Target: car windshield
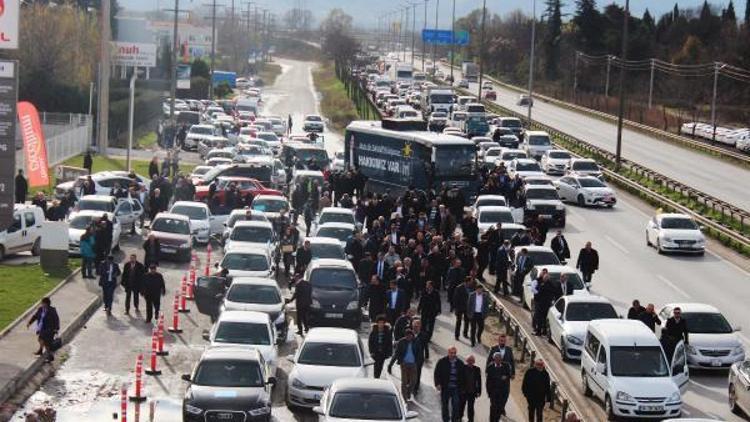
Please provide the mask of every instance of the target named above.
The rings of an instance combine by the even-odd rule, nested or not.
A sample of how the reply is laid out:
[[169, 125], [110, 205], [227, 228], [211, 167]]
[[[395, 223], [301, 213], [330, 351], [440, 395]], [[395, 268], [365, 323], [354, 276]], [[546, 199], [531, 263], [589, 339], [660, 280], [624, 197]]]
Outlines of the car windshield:
[[556, 190], [550, 189], [526, 189], [526, 199], [552, 200], [558, 200], [559, 198]]
[[319, 219], [319, 224], [330, 223], [330, 222], [341, 223], [347, 223], [354, 224], [355, 222], [353, 214], [347, 213], [327, 212], [323, 212]]
[[311, 243], [311, 254], [313, 259], [324, 259], [328, 258], [333, 259], [344, 259], [345, 257], [344, 249], [337, 243]]
[[447, 113], [443, 112], [433, 112], [431, 115], [432, 118], [445, 118], [447, 117]]
[[247, 284], [232, 284], [227, 294], [227, 301], [254, 304], [268, 305], [281, 304], [281, 298], [279, 295], [278, 289], [272, 286]]
[[527, 158], [525, 153], [521, 152], [506, 152], [502, 154], [502, 160], [506, 161], [510, 161], [517, 158]]
[[183, 215], [187, 217], [191, 220], [207, 220], [207, 210], [202, 207], [183, 205], [176, 205], [172, 208], [171, 212], [175, 214]]
[[230, 236], [230, 240], [243, 242], [264, 243], [273, 242], [273, 230], [269, 227], [243, 226], [234, 228]]
[[242, 360], [204, 360], [199, 365], [192, 381], [194, 385], [214, 387], [264, 387], [264, 382], [258, 362]]
[[227, 227], [232, 228], [239, 221], [268, 221], [261, 213], [256, 212], [249, 216], [246, 213], [242, 214], [232, 214], [227, 222]]
[[560, 151], [549, 152], [549, 157], [555, 159], [569, 159], [572, 157], [571, 156], [568, 152]]
[[607, 187], [604, 183], [597, 179], [593, 178], [583, 178], [578, 180], [580, 184], [582, 187], [591, 188], [598, 188]]
[[294, 155], [305, 163], [309, 160], [312, 160], [318, 163], [328, 163], [328, 157], [326, 152], [324, 149], [310, 148], [300, 148], [295, 150]]
[[100, 211], [113, 212], [113, 206], [112, 201], [90, 200], [83, 198], [78, 203], [78, 210], [87, 210]]
[[214, 131], [212, 127], [211, 127], [192, 126], [189, 132], [192, 134], [209, 135], [213, 135]]
[[528, 256], [531, 257], [532, 261], [536, 266], [553, 265], [560, 265], [560, 261], [554, 253], [550, 251], [528, 251]]
[[193, 170], [192, 175], [197, 176], [206, 174], [212, 168], [208, 167], [197, 167]]
[[521, 124], [520, 120], [512, 119], [508, 119], [510, 120], [503, 120], [501, 124], [503, 127], [516, 128], [520, 128]]
[[266, 212], [272, 212], [276, 213], [288, 208], [286, 201], [282, 200], [262, 199], [257, 199], [252, 202], [252, 207], [254, 210]]
[[698, 226], [694, 222], [693, 220], [686, 218], [663, 218], [661, 221], [661, 228], [666, 229], [677, 229], [694, 230], [698, 230]]
[[545, 135], [537, 135], [535, 136], [530, 136], [528, 141], [529, 145], [540, 146], [546, 146], [551, 145], [550, 139]]
[[435, 147], [435, 176], [465, 176], [475, 173], [475, 165], [476, 147], [473, 145], [451, 145]]
[[499, 156], [501, 152], [501, 149], [490, 149], [485, 153], [485, 157], [490, 157]]
[[273, 133], [258, 133], [257, 137], [266, 141], [273, 142], [278, 142], [278, 136]]
[[731, 326], [722, 314], [710, 312], [697, 312], [693, 313], [683, 313], [682, 316], [686, 320], [689, 333], [706, 334], [727, 334], [733, 332], [733, 330]]
[[397, 395], [386, 393], [354, 392], [341, 392], [334, 395], [329, 414], [334, 418], [365, 420], [402, 420], [401, 408]]
[[462, 121], [466, 120], [466, 115], [462, 113], [454, 113], [453, 116], [453, 120], [456, 121]]
[[352, 270], [343, 268], [317, 268], [311, 272], [309, 280], [313, 288], [324, 290], [333, 290], [337, 291], [344, 290], [357, 290], [357, 279], [355, 274]]
[[357, 367], [361, 366], [359, 354], [356, 345], [352, 344], [318, 343], [316, 342], [305, 342], [296, 364], [303, 364], [321, 366]]
[[94, 221], [99, 219], [99, 217], [88, 215], [80, 215], [73, 218], [70, 222], [69, 226], [71, 229], [75, 229], [82, 230], [88, 228]]
[[259, 254], [245, 253], [229, 253], [224, 256], [221, 265], [221, 267], [228, 270], [247, 271], [265, 271], [269, 270], [269, 263], [265, 256]]
[[267, 324], [240, 322], [236, 322], [224, 321], [219, 324], [214, 337], [214, 342], [223, 343], [229, 343], [255, 345], [270, 345], [271, 341]]
[[312, 115], [305, 117], [305, 119], [306, 121], [321, 122], [322, 120], [320, 116]]
[[614, 308], [609, 303], [593, 303], [577, 302], [568, 304], [566, 311], [565, 319], [568, 321], [589, 321], [598, 319], [619, 318]]
[[153, 231], [186, 235], [190, 234], [190, 228], [188, 222], [180, 219], [170, 218], [157, 218], [151, 225], [151, 230]]
[[452, 104], [453, 102], [453, 95], [447, 94], [432, 94], [429, 98], [431, 103], [436, 104]]
[[481, 211], [479, 214], [479, 223], [513, 223], [514, 221], [512, 215], [510, 211]]
[[537, 171], [541, 172], [541, 169], [538, 163], [534, 162], [517, 162], [516, 167], [516, 171]]
[[348, 237], [352, 235], [352, 230], [347, 228], [329, 227], [320, 227], [317, 232], [316, 236], [321, 237], [325, 237], [332, 238], [336, 239], [340, 241], [347, 241]]
[[610, 361], [611, 371], [613, 376], [631, 377], [664, 377], [669, 376], [669, 369], [662, 350], [660, 346], [640, 346], [636, 347], [624, 346], [610, 347]]
[[477, 202], [477, 207], [494, 206], [505, 206], [507, 202], [503, 199], [482, 199]]
[[572, 169], [574, 170], [593, 171], [598, 171], [599, 169], [598, 165], [594, 162], [588, 161], [577, 161], [579, 162], [574, 162], [572, 165]]
[[[578, 273], [566, 273], [568, 286], [574, 290], [580, 290], [584, 289], [584, 284]], [[550, 278], [549, 279], [550, 281], [559, 285], [560, 281], [561, 273], [557, 272], [550, 272], [549, 274]]]

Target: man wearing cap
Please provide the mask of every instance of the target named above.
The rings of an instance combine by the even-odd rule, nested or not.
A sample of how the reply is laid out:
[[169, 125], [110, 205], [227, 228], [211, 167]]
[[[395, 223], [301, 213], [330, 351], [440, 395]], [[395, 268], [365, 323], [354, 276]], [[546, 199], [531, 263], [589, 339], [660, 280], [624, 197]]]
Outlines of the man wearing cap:
[[512, 376], [511, 367], [503, 360], [503, 356], [500, 352], [496, 352], [491, 355], [491, 362], [486, 369], [486, 388], [490, 404], [490, 422], [498, 422], [505, 413], [505, 406], [508, 400], [510, 391], [510, 381]]
[[163, 276], [157, 270], [157, 265], [152, 263], [149, 267], [149, 271], [143, 278], [142, 293], [146, 302], [146, 322], [150, 324], [153, 318], [159, 319], [160, 305], [160, 301], [162, 296], [166, 295], [166, 289]]

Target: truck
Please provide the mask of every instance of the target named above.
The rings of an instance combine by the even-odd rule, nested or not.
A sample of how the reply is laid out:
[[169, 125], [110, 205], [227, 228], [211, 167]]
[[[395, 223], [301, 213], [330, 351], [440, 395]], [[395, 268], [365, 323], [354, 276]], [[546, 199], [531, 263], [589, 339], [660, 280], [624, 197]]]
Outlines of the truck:
[[455, 95], [451, 88], [441, 87], [436, 88], [429, 88], [422, 98], [422, 111], [426, 118], [431, 113], [435, 111], [442, 111], [449, 114], [453, 109]]
[[464, 133], [466, 133], [467, 137], [471, 138], [475, 136], [486, 136], [490, 129], [488, 122], [487, 124], [486, 110], [483, 104], [477, 103], [466, 103], [464, 110], [466, 113], [466, 119], [461, 122], [459, 126]]
[[413, 80], [413, 70], [411, 65], [406, 63], [396, 62], [390, 66], [389, 71], [389, 79], [398, 83], [403, 81], [410, 82]]
[[236, 84], [237, 76], [236, 72], [232, 72], [215, 70], [213, 73], [212, 83], [215, 88], [223, 82], [226, 82], [232, 89], [236, 88]]
[[479, 70], [477, 64], [470, 62], [462, 62], [462, 70], [463, 78], [470, 82], [478, 82]]

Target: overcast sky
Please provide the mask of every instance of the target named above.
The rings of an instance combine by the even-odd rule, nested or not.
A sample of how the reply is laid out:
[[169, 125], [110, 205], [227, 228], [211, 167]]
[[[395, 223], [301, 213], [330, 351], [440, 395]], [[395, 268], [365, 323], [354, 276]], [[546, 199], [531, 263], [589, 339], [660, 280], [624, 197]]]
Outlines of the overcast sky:
[[[333, 7], [340, 7], [353, 16], [357, 26], [375, 25], [376, 17], [390, 10], [395, 10], [401, 4], [406, 4], [408, 0], [383, 0], [379, 1], [367, 0], [255, 0], [262, 7], [271, 9], [280, 14], [301, 2], [318, 17], [324, 15]], [[640, 17], [647, 8], [657, 17], [673, 8], [675, 2], [682, 8], [693, 8], [702, 6], [703, 0], [630, 0], [633, 15]], [[489, 10], [502, 15], [519, 8], [531, 14], [532, 0], [490, 0], [487, 2]], [[174, 0], [118, 0], [121, 7], [143, 10], [152, 10], [158, 6], [171, 9], [174, 5]], [[481, 0], [456, 0], [456, 16], [463, 15], [474, 9], [481, 7]], [[440, 21], [443, 26], [448, 23], [451, 10], [450, 0], [440, 0]], [[181, 0], [181, 7], [190, 8], [208, 2], [204, 0]], [[738, 17], [743, 18], [746, 0], [735, 0], [735, 6]], [[575, 0], [562, 0], [565, 7], [564, 13], [573, 13]], [[708, 0], [712, 5], [719, 10], [728, 4], [730, 0]], [[435, 0], [428, 0], [429, 21], [434, 21]], [[423, 16], [422, 0], [416, 0], [419, 4], [418, 8], [417, 21]], [[537, 14], [542, 13], [544, 0], [537, 0]], [[230, 5], [233, 0], [217, 0], [218, 4]], [[601, 7], [614, 1], [606, 1], [600, 0], [596, 3]], [[248, 0], [235, 0], [237, 8], [244, 4]], [[614, 3], [624, 4], [624, 0], [615, 0]]]

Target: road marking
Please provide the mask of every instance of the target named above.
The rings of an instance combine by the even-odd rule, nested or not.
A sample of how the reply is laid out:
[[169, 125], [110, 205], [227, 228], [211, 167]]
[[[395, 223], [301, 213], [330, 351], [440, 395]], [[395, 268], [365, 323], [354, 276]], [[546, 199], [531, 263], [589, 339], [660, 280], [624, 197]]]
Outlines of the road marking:
[[604, 238], [608, 241], [615, 247], [622, 252], [629, 255], [629, 251], [617, 241], [611, 237], [605, 234]]
[[412, 403], [420, 409], [424, 411], [425, 412], [430, 412], [433, 410], [428, 407], [424, 405], [423, 405], [416, 400], [416, 398], [412, 398], [411, 403]]
[[687, 298], [690, 298], [691, 296], [675, 284], [665, 277], [661, 275], [657, 275], [657, 279], [658, 278], [663, 282], [672, 288], [676, 291], [681, 294]]

